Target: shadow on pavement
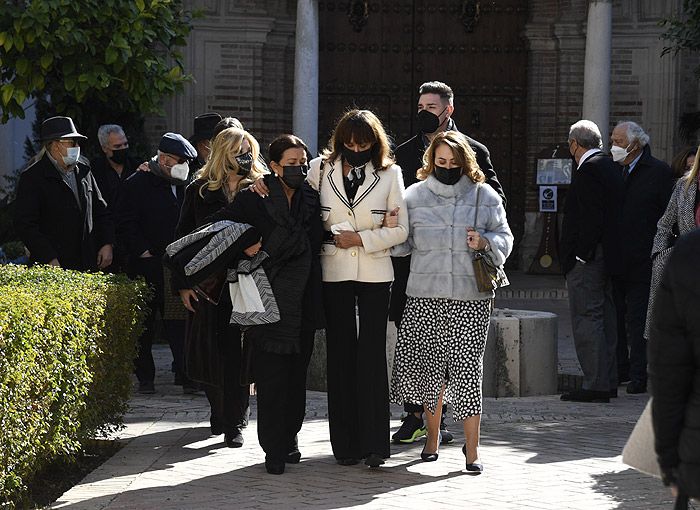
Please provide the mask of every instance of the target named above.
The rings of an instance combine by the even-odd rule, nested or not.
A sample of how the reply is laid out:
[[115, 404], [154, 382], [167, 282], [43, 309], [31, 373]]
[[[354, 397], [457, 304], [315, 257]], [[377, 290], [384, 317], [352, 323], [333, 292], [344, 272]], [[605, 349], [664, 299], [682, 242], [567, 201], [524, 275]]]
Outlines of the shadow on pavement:
[[650, 506], [668, 508], [673, 508], [674, 499], [670, 493], [670, 489], [664, 488], [660, 480], [656, 480], [659, 490], [652, 492], [648, 490], [648, 483], [654, 478], [630, 468], [624, 471], [598, 474], [591, 476], [595, 481], [594, 490], [611, 498], [618, 503], [617, 509], [636, 510]]
[[[417, 472], [413, 467], [423, 463], [413, 456], [407, 461], [393, 459], [390, 467], [371, 469], [362, 464], [345, 467], [337, 465], [331, 455], [318, 455], [303, 459], [299, 465], [287, 465], [285, 474], [280, 476], [266, 474], [263, 461], [264, 455], [257, 445], [224, 452], [236, 456], [238, 466], [244, 462], [248, 465], [226, 471], [226, 463], [219, 458], [207, 464], [206, 457], [224, 447], [218, 438], [211, 438], [207, 427], [193, 428], [183, 428], [140, 436], [138, 447], [154, 452], [152, 462], [142, 456], [139, 462], [129, 462], [129, 451], [124, 452], [123, 463], [118, 454], [108, 461], [112, 463], [104, 476], [99, 470], [93, 473], [88, 481], [91, 485], [114, 486], [115, 493], [87, 499], [75, 504], [61, 506], [61, 498], [54, 504], [62, 508], [87, 509], [108, 507], [121, 509], [170, 508], [247, 508], [249, 504], [261, 508], [288, 508], [309, 507], [321, 509], [344, 508], [364, 505], [401, 490], [461, 477], [472, 479], [455, 465], [455, 470], [432, 475]], [[120, 478], [139, 473], [144, 473], [124, 490], [116, 487]], [[196, 445], [201, 441], [209, 441], [208, 445]], [[218, 468], [226, 472], [210, 474]], [[179, 483], [174, 480], [190, 479]]]

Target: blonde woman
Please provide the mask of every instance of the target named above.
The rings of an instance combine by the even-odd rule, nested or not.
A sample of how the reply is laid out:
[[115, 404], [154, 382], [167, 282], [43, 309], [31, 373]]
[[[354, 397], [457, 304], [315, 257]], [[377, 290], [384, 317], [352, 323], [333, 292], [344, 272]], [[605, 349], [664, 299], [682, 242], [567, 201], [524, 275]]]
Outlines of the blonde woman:
[[700, 149], [697, 150], [691, 170], [677, 181], [665, 212], [657, 224], [657, 232], [655, 236], [651, 254], [652, 260], [652, 272], [649, 301], [645, 333], [645, 338], [649, 338], [649, 328], [653, 318], [652, 311], [657, 290], [667, 261], [670, 256], [675, 240], [680, 236], [700, 227], [700, 207], [698, 203], [698, 190], [700, 186]]
[[[240, 385], [241, 347], [239, 327], [229, 323], [231, 312], [230, 295], [226, 292], [222, 292], [221, 301], [216, 305], [198, 297], [194, 290], [185, 288], [178, 291], [184, 305], [190, 312], [185, 352], [185, 365], [188, 377], [203, 384], [211, 407], [211, 431], [213, 435], [225, 434], [225, 442], [228, 447], [240, 447], [243, 443], [241, 428], [247, 423], [248, 405], [248, 388]], [[179, 238], [208, 222], [207, 218], [232, 202], [238, 191], [263, 174], [263, 168], [258, 161], [259, 145], [253, 136], [241, 129], [227, 127], [212, 140], [210, 158], [204, 167], [199, 170], [194, 181], [187, 187], [175, 238]], [[249, 255], [257, 250], [245, 249], [245, 254]]]
[[478, 451], [482, 402], [483, 355], [487, 336], [494, 292], [480, 292], [477, 288], [472, 261], [472, 252], [480, 251], [496, 265], [502, 265], [512, 250], [513, 240], [501, 198], [490, 186], [484, 185], [485, 177], [476, 162], [475, 154], [464, 135], [454, 130], [437, 134], [424, 154], [424, 166], [416, 172], [419, 182], [407, 188], [405, 199], [409, 218], [409, 236], [407, 241], [391, 251], [394, 256], [412, 255], [407, 288], [407, 302], [400, 324], [392, 377], [392, 399], [397, 403], [410, 402], [423, 405], [427, 423], [427, 438], [421, 457], [425, 461], [437, 461], [440, 441], [439, 428], [444, 398], [452, 404], [455, 421], [463, 421], [466, 443], [463, 448], [467, 472], [477, 474], [483, 470]]

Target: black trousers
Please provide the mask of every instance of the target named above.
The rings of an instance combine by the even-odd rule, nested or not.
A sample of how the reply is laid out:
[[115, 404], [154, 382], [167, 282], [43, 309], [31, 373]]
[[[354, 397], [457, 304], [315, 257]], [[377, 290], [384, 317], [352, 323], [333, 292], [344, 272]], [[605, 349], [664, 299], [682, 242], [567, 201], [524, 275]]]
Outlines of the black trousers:
[[[324, 297], [326, 316], [328, 399], [330, 437], [334, 455], [337, 459], [350, 458], [363, 458], [372, 452], [388, 459], [390, 455], [389, 436], [389, 397], [386, 364], [386, 331], [388, 312], [390, 282], [372, 283], [346, 281], [324, 283]], [[356, 322], [356, 303], [359, 314], [359, 335]]]
[[139, 339], [139, 347], [137, 357], [135, 361], [135, 373], [140, 383], [153, 383], [155, 375], [155, 366], [152, 354], [152, 346], [155, 335], [156, 318], [159, 313], [162, 318], [164, 307], [164, 282], [163, 267], [159, 258], [155, 257], [133, 259], [129, 265], [128, 276], [133, 278], [141, 275], [154, 293], [148, 304], [150, 310], [144, 324], [144, 330]]
[[240, 330], [237, 326], [229, 324], [230, 308], [228, 308], [229, 313], [218, 314], [217, 319], [224, 320], [224, 324], [217, 324], [217, 341], [220, 369], [220, 385], [204, 384], [204, 390], [210, 404], [211, 412], [210, 422], [213, 428], [219, 427], [226, 433], [231, 433], [243, 426], [247, 418], [249, 407], [249, 385], [241, 385], [241, 335]]
[[258, 431], [259, 442], [268, 460], [283, 460], [287, 454], [297, 449], [297, 434], [301, 428], [305, 414], [306, 396], [306, 380], [308, 365], [313, 349], [315, 330], [302, 330], [300, 344], [301, 352], [292, 354], [280, 354], [265, 351], [254, 346], [253, 363], [257, 395]]
[[624, 287], [617, 281], [613, 279], [613, 298], [616, 309], [617, 319], [617, 335], [616, 360], [618, 379], [618, 383], [629, 380], [630, 365], [627, 335], [625, 321], [626, 311]]
[[624, 300], [625, 312], [625, 328], [627, 335], [627, 346], [629, 350], [629, 376], [631, 381], [640, 384], [647, 384], [647, 365], [646, 340], [644, 336], [650, 288], [649, 282], [616, 281], [620, 297]]

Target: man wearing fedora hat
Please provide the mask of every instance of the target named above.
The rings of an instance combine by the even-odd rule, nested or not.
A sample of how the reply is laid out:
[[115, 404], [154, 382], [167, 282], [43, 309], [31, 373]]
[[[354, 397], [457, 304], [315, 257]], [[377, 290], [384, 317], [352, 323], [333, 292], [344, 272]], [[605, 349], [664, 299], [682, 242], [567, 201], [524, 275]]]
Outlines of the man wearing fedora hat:
[[[155, 292], [150, 305], [150, 313], [146, 320], [145, 329], [139, 340], [140, 347], [135, 369], [141, 393], [153, 393], [155, 370], [151, 349], [155, 333], [156, 313], [163, 315], [165, 300], [165, 286], [162, 259], [166, 246], [173, 241], [186, 186], [190, 172], [190, 164], [197, 156], [196, 150], [182, 135], [175, 133], [165, 133], [159, 143], [157, 154], [148, 163], [148, 171], [137, 171], [126, 180], [118, 196], [115, 211], [117, 227], [117, 241], [127, 252], [127, 272], [131, 277], [142, 276]], [[173, 354], [176, 377], [183, 377], [183, 350], [184, 333], [168, 332], [168, 337]]]
[[195, 117], [194, 122], [194, 134], [190, 137], [189, 141], [196, 149], [197, 153], [197, 157], [190, 165], [191, 174], [190, 178], [200, 169], [204, 166], [208, 159], [211, 148], [210, 143], [214, 136], [214, 131], [217, 125], [223, 118], [220, 114], [214, 112], [210, 112]]
[[78, 133], [71, 118], [58, 116], [46, 120], [41, 124], [40, 137], [41, 149], [22, 171], [18, 182], [14, 224], [17, 232], [30, 253], [30, 260], [34, 263], [44, 263], [77, 270], [94, 270], [107, 268], [112, 263], [112, 246], [114, 242], [114, 226], [97, 184], [91, 172], [88, 160], [80, 156], [80, 141], [87, 138]]

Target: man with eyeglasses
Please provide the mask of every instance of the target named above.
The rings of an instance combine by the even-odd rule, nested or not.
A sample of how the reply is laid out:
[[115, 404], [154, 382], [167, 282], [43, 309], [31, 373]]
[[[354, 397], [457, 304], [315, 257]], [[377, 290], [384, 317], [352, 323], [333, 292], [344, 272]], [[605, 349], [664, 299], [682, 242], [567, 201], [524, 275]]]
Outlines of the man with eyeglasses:
[[75, 270], [95, 270], [107, 268], [112, 263], [112, 248], [115, 236], [113, 223], [97, 184], [91, 172], [88, 160], [80, 156], [80, 141], [88, 138], [77, 132], [71, 117], [52, 117], [42, 123], [40, 133], [41, 149], [20, 174], [17, 190], [14, 225], [18, 235], [29, 251], [31, 263], [49, 264]]
[[[175, 133], [165, 133], [159, 143], [157, 154], [148, 163], [148, 171], [137, 171], [127, 179], [117, 199], [116, 210], [118, 243], [127, 251], [127, 272], [131, 277], [142, 276], [155, 292], [150, 306], [151, 311], [146, 321], [144, 332], [139, 340], [140, 347], [135, 370], [139, 383], [139, 393], [155, 393], [154, 382], [155, 370], [151, 349], [155, 331], [156, 313], [163, 315], [165, 300], [164, 279], [162, 259], [166, 246], [172, 242], [184, 196], [185, 187], [188, 181], [189, 165], [197, 156], [196, 150], [182, 135]], [[169, 338], [176, 375], [182, 377], [182, 349], [183, 335], [170, 331]]]

